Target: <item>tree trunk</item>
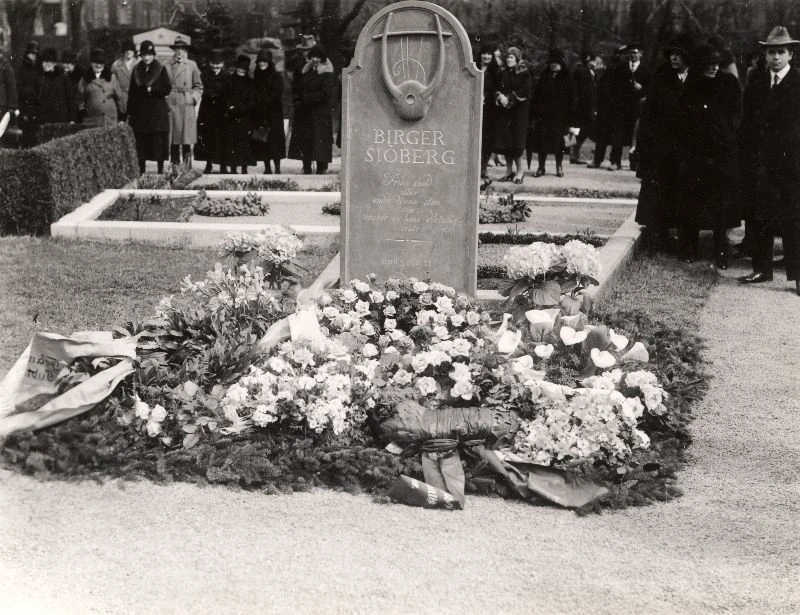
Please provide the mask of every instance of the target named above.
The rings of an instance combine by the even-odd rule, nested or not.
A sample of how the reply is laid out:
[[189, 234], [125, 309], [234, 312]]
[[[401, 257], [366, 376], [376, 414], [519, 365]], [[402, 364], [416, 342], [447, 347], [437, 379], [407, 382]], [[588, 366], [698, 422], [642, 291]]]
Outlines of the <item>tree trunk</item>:
[[77, 53], [84, 47], [84, 30], [82, 27], [82, 19], [85, 0], [70, 0], [68, 12], [68, 18], [71, 49]]

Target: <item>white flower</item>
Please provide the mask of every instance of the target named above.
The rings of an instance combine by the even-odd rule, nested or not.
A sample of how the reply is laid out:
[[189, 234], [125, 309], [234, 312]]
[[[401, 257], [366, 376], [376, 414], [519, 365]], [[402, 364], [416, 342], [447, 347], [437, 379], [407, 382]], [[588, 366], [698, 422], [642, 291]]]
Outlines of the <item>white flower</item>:
[[167, 412], [164, 407], [157, 403], [151, 410], [150, 416], [150, 420], [156, 422], [163, 422], [167, 416]]
[[393, 329], [389, 334], [390, 339], [395, 342], [402, 340], [407, 337], [405, 333], [400, 329]]
[[359, 300], [357, 301], [354, 309], [357, 314], [362, 315], [368, 314], [370, 310], [370, 303], [368, 302]]
[[469, 326], [474, 326], [479, 324], [481, 320], [480, 313], [473, 311], [468, 311], [466, 315], [466, 321]]
[[506, 330], [500, 337], [497, 343], [497, 351], [504, 354], [510, 354], [514, 352], [518, 346], [521, 340], [521, 331], [514, 332]]
[[460, 397], [463, 399], [468, 400], [472, 399], [473, 393], [473, 387], [471, 382], [463, 380], [457, 380], [451, 390], [451, 397]]
[[609, 338], [611, 342], [614, 346], [617, 351], [621, 351], [627, 346], [629, 342], [628, 338], [623, 335], [615, 333], [613, 329], [609, 329]]
[[449, 377], [456, 382], [463, 381], [472, 382], [472, 375], [469, 366], [463, 363], [452, 363], [452, 369], [449, 374]]
[[333, 319], [332, 323], [333, 327], [334, 327], [340, 331], [344, 331], [349, 329], [353, 323], [353, 319], [349, 315], [344, 313], [340, 313]]
[[384, 309], [384, 314], [387, 316], [391, 317], [396, 315], [396, 309], [394, 306], [390, 305], [386, 305]]
[[534, 242], [526, 246], [513, 246], [504, 256], [503, 261], [509, 278], [516, 279], [527, 277], [534, 278], [545, 274], [560, 257], [558, 250], [552, 243]]
[[595, 247], [578, 240], [572, 240], [561, 247], [560, 252], [566, 263], [566, 271], [571, 274], [584, 275], [595, 277], [599, 276], [600, 268], [599, 253]]
[[323, 308], [322, 313], [326, 318], [331, 319], [335, 318], [339, 314], [339, 310], [334, 306], [327, 306]]
[[640, 342], [636, 342], [630, 349], [622, 358], [622, 360], [634, 360], [644, 362], [649, 362], [649, 354], [645, 346]]
[[384, 321], [384, 329], [387, 331], [391, 331], [395, 330], [397, 326], [397, 322], [396, 319], [386, 318]]
[[429, 363], [435, 366], [439, 366], [443, 362], [450, 362], [450, 357], [447, 353], [437, 349], [434, 349], [427, 353], [427, 359]]
[[368, 343], [362, 347], [362, 353], [365, 357], [370, 358], [376, 356], [378, 353], [378, 348], [374, 344]]
[[648, 410], [652, 411], [658, 409], [663, 400], [662, 391], [659, 387], [651, 384], [642, 384], [640, 388], [644, 396], [644, 403]]
[[552, 344], [540, 344], [535, 346], [534, 351], [537, 357], [544, 359], [548, 359], [554, 352], [554, 348]]
[[290, 369], [290, 365], [282, 358], [277, 356], [272, 356], [267, 362], [266, 366], [272, 371], [278, 374], [280, 374], [289, 369]]
[[422, 325], [427, 325], [431, 323], [436, 315], [436, 312], [431, 310], [420, 310], [417, 315], [417, 324]]
[[542, 310], [534, 309], [525, 312], [525, 315], [530, 324], [541, 324], [552, 328], [559, 310], [553, 309]]
[[447, 340], [450, 336], [449, 331], [447, 327], [443, 325], [438, 325], [433, 328], [433, 335], [437, 338], [441, 340]]
[[456, 356], [469, 356], [470, 352], [472, 349], [472, 345], [467, 339], [459, 338], [453, 341], [452, 355]]
[[361, 326], [361, 332], [363, 335], [370, 336], [374, 335], [376, 333], [373, 325], [369, 321], [365, 321]]
[[150, 437], [156, 437], [162, 431], [162, 426], [161, 422], [151, 420], [147, 422], [146, 427], [147, 432]]
[[357, 301], [358, 297], [355, 291], [351, 289], [345, 289], [341, 294], [342, 300], [346, 303], [352, 303]]
[[430, 377], [423, 377], [418, 379], [416, 385], [422, 395], [426, 396], [431, 395], [436, 393], [438, 389], [438, 385], [434, 379]]
[[435, 305], [438, 311], [444, 313], [451, 313], [453, 310], [453, 301], [449, 297], [445, 296], [441, 296], [436, 299]]
[[612, 354], [607, 351], [601, 351], [597, 348], [591, 348], [590, 355], [591, 359], [595, 366], [601, 369], [606, 369], [616, 364], [616, 360]]
[[143, 420], [147, 420], [150, 415], [150, 408], [148, 404], [142, 401], [136, 396], [136, 401], [134, 407], [135, 413], [138, 418]]
[[428, 366], [428, 362], [427, 358], [426, 353], [419, 353], [413, 356], [411, 363], [411, 366], [415, 373], [419, 374], [425, 371]]
[[384, 295], [379, 291], [372, 291], [370, 294], [370, 301], [373, 303], [378, 304], [383, 302], [384, 300]]
[[634, 439], [634, 446], [640, 448], [648, 448], [650, 444], [650, 438], [645, 432], [638, 429], [634, 427], [632, 430], [632, 435]]
[[355, 280], [352, 284], [356, 291], [363, 293], [366, 293], [370, 291], [370, 287], [367, 283]]
[[464, 324], [465, 320], [463, 316], [459, 314], [452, 314], [450, 317], [450, 321], [453, 327], [459, 327]]
[[392, 383], [400, 385], [406, 385], [410, 383], [412, 379], [411, 373], [403, 369], [399, 369], [394, 375], [391, 380]]
[[627, 373], [625, 377], [625, 384], [630, 387], [635, 388], [635, 387], [642, 388], [643, 385], [657, 385], [658, 383], [657, 377], [651, 372], [644, 370], [640, 370]]
[[588, 335], [588, 331], [584, 330], [580, 331], [576, 331], [572, 327], [566, 326], [562, 326], [559, 331], [559, 335], [563, 343], [568, 346], [580, 343], [584, 341]]
[[633, 397], [631, 398], [625, 398], [621, 405], [622, 414], [633, 424], [642, 416], [644, 409], [643, 405], [638, 397]]
[[399, 296], [397, 292], [393, 290], [388, 290], [384, 298], [388, 301], [392, 301], [396, 300]]
[[429, 290], [429, 286], [426, 282], [419, 281], [414, 282], [412, 287], [415, 293], [423, 293]]
[[529, 370], [533, 368], [533, 358], [529, 355], [523, 355], [523, 356], [512, 360], [511, 362], [513, 370], [518, 373], [520, 373], [526, 370]]

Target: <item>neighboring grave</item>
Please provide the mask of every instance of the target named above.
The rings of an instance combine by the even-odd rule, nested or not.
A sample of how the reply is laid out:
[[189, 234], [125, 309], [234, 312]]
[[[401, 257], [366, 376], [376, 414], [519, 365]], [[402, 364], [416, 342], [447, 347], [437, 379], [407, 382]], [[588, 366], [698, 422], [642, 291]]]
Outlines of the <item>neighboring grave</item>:
[[481, 131], [482, 74], [475, 65], [466, 31], [451, 13], [431, 3], [410, 1], [390, 5], [373, 16], [360, 34], [352, 63], [343, 74], [342, 237], [341, 279], [345, 281], [374, 273], [381, 279], [404, 276], [431, 279], [475, 295]]

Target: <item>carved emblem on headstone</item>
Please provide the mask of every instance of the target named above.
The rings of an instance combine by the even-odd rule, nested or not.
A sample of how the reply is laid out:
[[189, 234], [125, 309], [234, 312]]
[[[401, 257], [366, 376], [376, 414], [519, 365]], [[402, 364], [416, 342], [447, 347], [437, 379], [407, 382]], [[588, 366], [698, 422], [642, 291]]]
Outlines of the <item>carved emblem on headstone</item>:
[[[386, 88], [392, 99], [395, 110], [402, 119], [409, 121], [417, 121], [425, 116], [432, 102], [434, 94], [441, 84], [444, 74], [446, 57], [444, 45], [444, 37], [452, 36], [452, 32], [443, 32], [439, 15], [435, 15], [436, 31], [420, 30], [391, 31], [391, 25], [394, 12], [388, 12], [382, 33], [373, 35], [373, 40], [381, 39], [382, 76]], [[438, 60], [434, 74], [426, 84], [426, 70], [423, 64], [424, 57], [423, 36], [436, 36], [438, 40]], [[390, 69], [389, 48], [389, 37], [400, 37], [399, 58], [394, 61]], [[399, 83], [395, 83], [395, 78], [404, 79]], [[410, 78], [413, 71], [415, 78]]]

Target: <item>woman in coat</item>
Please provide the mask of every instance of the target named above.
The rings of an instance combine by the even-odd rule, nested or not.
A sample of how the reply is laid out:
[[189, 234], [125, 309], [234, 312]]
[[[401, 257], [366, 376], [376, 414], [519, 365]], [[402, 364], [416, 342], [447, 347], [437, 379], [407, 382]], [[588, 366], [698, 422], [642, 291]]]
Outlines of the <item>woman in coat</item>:
[[58, 60], [57, 51], [53, 48], [44, 49], [41, 57], [42, 67], [42, 78], [38, 98], [38, 124], [53, 123], [69, 123], [75, 116], [75, 101], [71, 94], [71, 90], [63, 71], [57, 66]]
[[79, 90], [86, 114], [84, 122], [90, 124], [101, 126], [116, 124], [118, 115], [118, 104], [120, 97], [120, 89], [116, 78], [105, 64], [105, 52], [101, 49], [94, 49], [90, 55], [91, 70], [86, 72], [79, 83]]
[[511, 46], [506, 53], [506, 67], [500, 72], [495, 93], [496, 111], [496, 135], [493, 151], [503, 154], [506, 159], [507, 174], [500, 181], [513, 181], [518, 184], [522, 184], [524, 171], [522, 165], [529, 120], [529, 110], [532, 87], [532, 80], [527, 65], [523, 62], [520, 50]]
[[135, 55], [135, 46], [132, 40], [128, 39], [122, 42], [121, 51], [121, 56], [114, 61], [111, 66], [111, 72], [117, 80], [119, 91], [119, 95], [117, 101], [120, 121], [125, 121], [127, 117], [127, 103], [129, 92], [131, 74], [136, 62]]
[[483, 91], [483, 113], [481, 159], [481, 179], [488, 179], [487, 169], [489, 160], [492, 153], [494, 139], [496, 130], [495, 99], [499, 69], [496, 63], [494, 53], [496, 46], [485, 44], [480, 47], [478, 62], [479, 69], [484, 72]]
[[303, 160], [303, 173], [308, 174], [312, 173], [312, 162], [316, 160], [316, 174], [325, 174], [332, 159], [333, 134], [332, 117], [332, 108], [335, 101], [337, 82], [332, 66], [321, 47], [316, 46], [308, 51], [308, 60], [295, 79], [293, 96], [295, 113], [289, 150], [289, 158]]
[[37, 42], [30, 42], [26, 47], [22, 61], [16, 72], [16, 81], [20, 113], [19, 124], [22, 131], [22, 143], [24, 147], [34, 147], [38, 141], [37, 135], [38, 127], [38, 99], [41, 88], [42, 74], [39, 62], [39, 47]]
[[272, 173], [270, 162], [274, 163], [274, 173], [279, 174], [281, 160], [286, 156], [286, 141], [283, 122], [283, 107], [282, 100], [284, 85], [282, 75], [278, 73], [272, 60], [272, 53], [266, 49], [261, 49], [258, 54], [256, 60], [256, 66], [253, 76], [256, 106], [254, 116], [254, 126], [267, 129], [267, 142], [252, 140], [251, 145], [254, 160], [263, 160], [266, 174]]
[[225, 97], [229, 76], [225, 71], [223, 51], [219, 49], [212, 49], [209, 56], [209, 66], [202, 72], [201, 77], [204, 87], [202, 103], [198, 112], [198, 120], [197, 127], [198, 137], [194, 152], [195, 159], [206, 162], [204, 173], [208, 174], [212, 172], [212, 164], [220, 164], [220, 173], [225, 173], [228, 169], [224, 166], [223, 157], [223, 141], [225, 113]]
[[132, 71], [127, 108], [130, 122], [135, 136], [140, 173], [144, 173], [146, 160], [156, 160], [158, 173], [163, 173], [164, 160], [169, 156], [168, 141], [170, 125], [169, 107], [166, 99], [172, 89], [165, 67], [155, 59], [155, 49], [152, 41], [143, 41], [140, 45], [140, 54], [141, 58]]
[[739, 199], [738, 130], [742, 112], [741, 93], [737, 78], [720, 70], [721, 53], [712, 45], [703, 45], [697, 50], [687, 78], [683, 98], [683, 111], [679, 145], [682, 158], [679, 187], [677, 219], [680, 225], [685, 260], [691, 263], [697, 256], [700, 229], [713, 229], [715, 262], [718, 268], [726, 269], [728, 261], [727, 229], [740, 225]]
[[250, 136], [252, 129], [252, 115], [255, 108], [255, 92], [253, 82], [248, 73], [250, 64], [250, 56], [242, 54], [235, 59], [235, 72], [228, 79], [224, 100], [225, 104], [225, 129], [223, 133], [223, 166], [231, 166], [231, 172], [236, 173], [236, 167], [241, 167], [242, 174], [246, 174], [248, 164], [255, 164], [250, 149]]
[[673, 45], [664, 50], [667, 61], [656, 70], [643, 109], [636, 149], [642, 154], [637, 174], [642, 180], [636, 214], [636, 222], [646, 227], [645, 236], [649, 249], [668, 248], [669, 228], [676, 227], [675, 212], [679, 183], [679, 171], [683, 154], [679, 137], [684, 113], [683, 100], [684, 85], [688, 75], [689, 61], [688, 44]]
[[547, 65], [541, 75], [533, 93], [533, 101], [531, 108], [534, 127], [532, 150], [538, 152], [538, 168], [533, 177], [539, 177], [545, 174], [545, 163], [548, 154], [554, 154], [556, 165], [556, 175], [560, 177], [564, 176], [563, 167], [564, 137], [574, 121], [575, 97], [573, 82], [567, 69], [563, 51], [552, 48], [547, 59]]

